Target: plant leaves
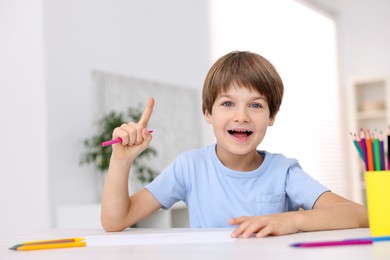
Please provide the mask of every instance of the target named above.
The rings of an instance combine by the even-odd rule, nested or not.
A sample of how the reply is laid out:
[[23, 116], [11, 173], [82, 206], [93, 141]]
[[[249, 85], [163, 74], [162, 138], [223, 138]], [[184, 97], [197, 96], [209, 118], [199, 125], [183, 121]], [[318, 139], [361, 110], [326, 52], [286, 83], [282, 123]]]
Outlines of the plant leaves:
[[[100, 119], [97, 123], [97, 133], [91, 137], [83, 141], [83, 144], [86, 149], [86, 152], [82, 153], [79, 160], [80, 165], [89, 164], [93, 164], [98, 171], [103, 172], [108, 170], [110, 158], [112, 150], [111, 146], [106, 147], [102, 147], [101, 143], [112, 138], [112, 133], [116, 127], [120, 127], [123, 123], [132, 121], [134, 122], [138, 122], [142, 114], [141, 105], [137, 108], [129, 107], [126, 114], [122, 112], [112, 111]], [[143, 183], [151, 182], [158, 174], [158, 172], [148, 166], [146, 160], [141, 160], [144, 158], [151, 158], [157, 156], [157, 152], [154, 148], [150, 146], [141, 153], [133, 162], [133, 170], [139, 180]]]

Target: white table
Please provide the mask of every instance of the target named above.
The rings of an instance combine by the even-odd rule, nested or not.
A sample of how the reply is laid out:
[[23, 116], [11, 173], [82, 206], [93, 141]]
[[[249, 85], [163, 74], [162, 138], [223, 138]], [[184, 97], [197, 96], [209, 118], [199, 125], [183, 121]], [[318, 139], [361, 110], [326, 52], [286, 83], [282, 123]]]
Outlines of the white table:
[[170, 260], [199, 259], [203, 260], [210, 259], [232, 259], [236, 260], [253, 259], [329, 259], [334, 260], [341, 259], [345, 260], [368, 259], [390, 259], [390, 242], [379, 242], [372, 245], [368, 245], [310, 248], [293, 248], [290, 243], [335, 240], [365, 237], [369, 236], [369, 229], [354, 229], [333, 231], [311, 232], [259, 239], [254, 238], [248, 239], [237, 239], [237, 241], [226, 243], [190, 244], [152, 245], [124, 246], [106, 246], [42, 250], [34, 251], [14, 251], [7, 249], [13, 245], [24, 241], [70, 237], [80, 237], [92, 235], [114, 236], [128, 234], [162, 234], [172, 232], [205, 232], [216, 231], [222, 229], [197, 229], [177, 228], [175, 229], [131, 229], [115, 233], [108, 233], [98, 229], [90, 229], [64, 230], [56, 229], [38, 232], [31, 232], [23, 234], [0, 235], [0, 259], [8, 260], [17, 259], [61, 260], [92, 259], [132, 259], [165, 259]]
[[[56, 223], [55, 227], [61, 229], [76, 229], [80, 228], [101, 229], [101, 221], [100, 217], [101, 207], [100, 203], [90, 203], [86, 204], [79, 204], [61, 205], [56, 208]], [[170, 209], [166, 210], [161, 209], [138, 223], [136, 224], [141, 228], [184, 228], [189, 227], [188, 216], [188, 211], [186, 205], [180, 201], [173, 205]]]

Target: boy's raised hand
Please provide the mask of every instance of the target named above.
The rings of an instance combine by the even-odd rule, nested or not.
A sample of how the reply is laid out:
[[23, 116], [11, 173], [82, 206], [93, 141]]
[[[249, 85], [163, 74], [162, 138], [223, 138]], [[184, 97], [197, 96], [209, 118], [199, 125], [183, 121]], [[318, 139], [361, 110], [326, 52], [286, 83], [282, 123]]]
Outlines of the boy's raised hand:
[[121, 143], [114, 144], [112, 147], [113, 151], [112, 155], [112, 159], [119, 160], [130, 160], [131, 162], [142, 152], [147, 148], [152, 139], [152, 136], [146, 128], [153, 111], [154, 103], [154, 99], [150, 97], [138, 123], [134, 122], [130, 122], [126, 124], [123, 124], [119, 127], [115, 128], [112, 135], [113, 139], [119, 138], [123, 139]]

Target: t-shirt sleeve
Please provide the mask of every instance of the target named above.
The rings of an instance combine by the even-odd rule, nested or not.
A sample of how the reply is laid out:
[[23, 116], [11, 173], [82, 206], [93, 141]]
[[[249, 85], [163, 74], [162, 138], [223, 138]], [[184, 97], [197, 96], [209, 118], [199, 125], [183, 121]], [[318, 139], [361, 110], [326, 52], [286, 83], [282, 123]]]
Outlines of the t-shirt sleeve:
[[164, 169], [161, 174], [156, 177], [153, 181], [145, 186], [161, 204], [163, 209], [168, 209], [174, 204], [179, 201], [184, 201], [186, 197], [186, 187], [184, 183], [183, 176], [183, 162], [182, 158], [178, 158]]
[[319, 196], [325, 192], [330, 190], [324, 186], [305, 172], [302, 169], [298, 162], [290, 167], [287, 174], [286, 189], [287, 194], [291, 202], [291, 210], [298, 210], [299, 208], [308, 209], [312, 209]]

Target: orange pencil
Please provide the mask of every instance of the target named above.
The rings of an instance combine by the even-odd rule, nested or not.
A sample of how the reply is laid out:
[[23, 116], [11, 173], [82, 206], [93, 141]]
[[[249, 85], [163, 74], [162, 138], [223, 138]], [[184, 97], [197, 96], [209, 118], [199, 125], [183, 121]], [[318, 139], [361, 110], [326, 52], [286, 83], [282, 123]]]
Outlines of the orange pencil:
[[370, 171], [374, 171], [374, 162], [373, 147], [371, 135], [369, 130], [367, 130], [366, 143], [367, 152], [367, 156], [368, 170]]

